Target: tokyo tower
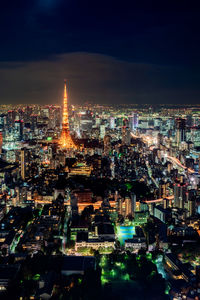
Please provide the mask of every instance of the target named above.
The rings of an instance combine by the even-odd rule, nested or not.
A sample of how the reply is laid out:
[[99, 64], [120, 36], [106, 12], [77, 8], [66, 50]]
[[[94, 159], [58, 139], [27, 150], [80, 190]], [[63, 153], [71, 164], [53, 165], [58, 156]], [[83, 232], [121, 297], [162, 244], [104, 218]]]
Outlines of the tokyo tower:
[[62, 148], [71, 149], [75, 149], [77, 148], [72, 139], [70, 135], [69, 125], [68, 110], [68, 101], [67, 94], [66, 79], [64, 82], [64, 93], [63, 110], [62, 128], [62, 131], [59, 143]]

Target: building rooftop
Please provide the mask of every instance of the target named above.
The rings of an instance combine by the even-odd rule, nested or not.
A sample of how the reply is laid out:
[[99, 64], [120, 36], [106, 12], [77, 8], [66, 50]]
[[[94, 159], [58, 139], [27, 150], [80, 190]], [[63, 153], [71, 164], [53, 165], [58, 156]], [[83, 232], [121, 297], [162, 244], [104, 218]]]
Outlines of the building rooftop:
[[90, 256], [65, 256], [63, 259], [62, 267], [62, 271], [84, 271], [88, 269], [95, 269], [95, 258]]

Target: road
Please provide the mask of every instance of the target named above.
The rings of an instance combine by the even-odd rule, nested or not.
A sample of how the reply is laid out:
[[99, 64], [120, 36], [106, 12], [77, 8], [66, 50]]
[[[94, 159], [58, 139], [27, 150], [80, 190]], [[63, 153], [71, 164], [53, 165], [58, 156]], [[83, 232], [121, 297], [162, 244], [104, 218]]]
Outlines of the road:
[[177, 158], [167, 155], [166, 156], [167, 159], [181, 168], [184, 168], [182, 169], [189, 171], [187, 172], [191, 174], [194, 173], [196, 172], [192, 169], [190, 168], [188, 168], [182, 164], [181, 164], [180, 160], [177, 159]]
[[[188, 168], [181, 163], [176, 157], [170, 156], [166, 153], [165, 155], [166, 159], [167, 159], [179, 167], [183, 169], [188, 171], [188, 173], [192, 174], [196, 172], [193, 169], [189, 168]], [[148, 145], [149, 143], [150, 142], [154, 140], [151, 137], [137, 136], [133, 133], [131, 132], [132, 137], [135, 138], [142, 139], [142, 141]], [[153, 149], [152, 145], [148, 148], [151, 150]]]

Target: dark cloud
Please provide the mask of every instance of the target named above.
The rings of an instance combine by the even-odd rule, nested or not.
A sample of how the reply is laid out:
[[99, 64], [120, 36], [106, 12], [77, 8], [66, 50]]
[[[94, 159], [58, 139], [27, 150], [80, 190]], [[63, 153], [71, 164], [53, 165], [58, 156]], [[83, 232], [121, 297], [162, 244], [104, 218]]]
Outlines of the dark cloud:
[[93, 52], [115, 57], [119, 59], [137, 62], [160, 64], [188, 64], [199, 64], [199, 53], [200, 49], [199, 28], [200, 24], [199, 13], [200, 11], [195, 1], [192, 0], [189, 5], [188, 1], [174, 1], [123, 1], [113, 1], [51, 0], [35, 0], [31, 1], [23, 0], [11, 0], [2, 2], [0, 9], [0, 33], [1, 37], [0, 60], [19, 61], [29, 61], [45, 59], [54, 54], [58, 54], [76, 52]]
[[62, 99], [63, 81], [64, 77], [68, 80], [70, 100], [71, 103], [82, 103], [87, 101], [97, 103], [184, 103], [191, 103], [199, 100], [200, 92], [200, 88], [195, 88], [199, 80], [198, 72], [193, 71], [193, 78], [185, 74], [191, 74], [191, 70], [186, 70], [182, 67], [166, 66], [150, 64], [135, 63], [119, 60], [109, 56], [91, 53], [68, 53], [63, 55], [52, 56], [51, 59], [34, 62], [8, 62], [0, 64], [0, 80], [1, 84], [0, 93], [0, 103], [30, 103], [53, 104], [61, 104]]
[[90, 101], [113, 102], [118, 101], [155, 103], [166, 102], [198, 102], [200, 81], [198, 70], [200, 66], [200, 37], [199, 33], [200, 23], [198, 2], [193, 0], [189, 1], [154, 1], [144, 0], [140, 1], [128, 0], [120, 1], [106, 0], [31, 0], [9, 0], [0, 3], [0, 34], [1, 40], [0, 53], [1, 71], [0, 94], [0, 101], [21, 102], [48, 102], [59, 101], [58, 93], [62, 87], [63, 77], [69, 77], [73, 101]]

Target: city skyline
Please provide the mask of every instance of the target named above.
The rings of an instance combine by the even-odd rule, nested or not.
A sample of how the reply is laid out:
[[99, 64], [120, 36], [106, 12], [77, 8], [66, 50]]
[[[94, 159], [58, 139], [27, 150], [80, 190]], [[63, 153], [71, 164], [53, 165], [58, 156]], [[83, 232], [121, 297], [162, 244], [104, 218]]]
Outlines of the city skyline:
[[12, 0], [0, 3], [0, 34], [1, 38], [0, 57], [0, 299], [17, 300], [66, 300], [148, 300], [200, 300], [200, 68], [199, 9], [193, 0], [189, 2], [177, 0], [156, 1], [70, 0]]
[[199, 259], [200, 253], [200, 112], [199, 106], [160, 106], [136, 105], [104, 106], [100, 105], [74, 106], [68, 111], [67, 84], [64, 80], [64, 92], [62, 87], [63, 110], [59, 105], [0, 105], [0, 252], [1, 256], [0, 269], [0, 296], [10, 299], [44, 298], [63, 299], [102, 299], [127, 299], [171, 300], [183, 296], [196, 300], [200, 295]]

